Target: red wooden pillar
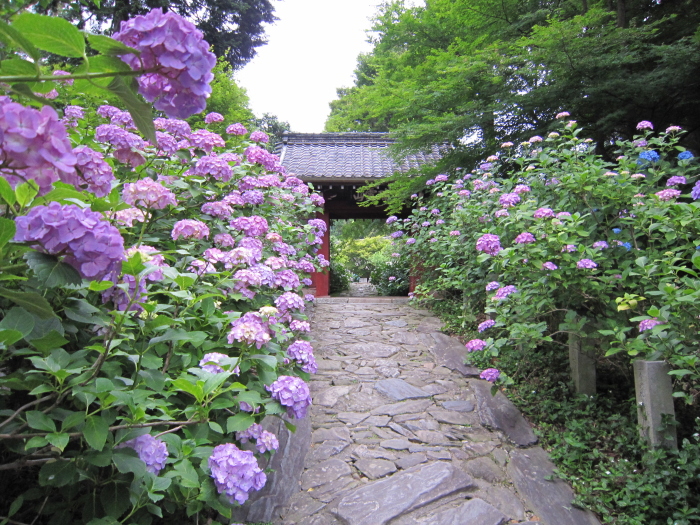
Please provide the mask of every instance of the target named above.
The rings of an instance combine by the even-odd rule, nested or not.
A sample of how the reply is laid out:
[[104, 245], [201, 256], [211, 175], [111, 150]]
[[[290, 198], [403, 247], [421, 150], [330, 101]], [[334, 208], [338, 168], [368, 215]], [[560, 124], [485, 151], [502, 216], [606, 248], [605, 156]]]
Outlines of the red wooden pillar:
[[[328, 268], [325, 272], [314, 272], [311, 276], [316, 292], [316, 297], [329, 296], [330, 274]], [[328, 212], [323, 213], [317, 212], [317, 218], [323, 220], [327, 226], [326, 231], [323, 236], [323, 242], [318, 253], [319, 254], [324, 256], [326, 260], [330, 261], [330, 220]]]

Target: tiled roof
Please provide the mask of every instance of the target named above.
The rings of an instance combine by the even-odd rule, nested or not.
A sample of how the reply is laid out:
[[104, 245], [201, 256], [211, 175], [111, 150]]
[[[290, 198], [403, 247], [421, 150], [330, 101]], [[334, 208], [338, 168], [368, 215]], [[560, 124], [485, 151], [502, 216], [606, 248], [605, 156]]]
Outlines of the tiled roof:
[[338, 180], [357, 179], [366, 180], [386, 177], [397, 171], [407, 171], [412, 168], [417, 168], [426, 163], [437, 161], [440, 157], [440, 148], [435, 146], [430, 154], [413, 154], [408, 156], [400, 163], [396, 163], [388, 153], [388, 149], [395, 141], [386, 133], [285, 133], [283, 142], [275, 147], [275, 153], [280, 156], [281, 162], [289, 173], [293, 173], [300, 178], [310, 180]]

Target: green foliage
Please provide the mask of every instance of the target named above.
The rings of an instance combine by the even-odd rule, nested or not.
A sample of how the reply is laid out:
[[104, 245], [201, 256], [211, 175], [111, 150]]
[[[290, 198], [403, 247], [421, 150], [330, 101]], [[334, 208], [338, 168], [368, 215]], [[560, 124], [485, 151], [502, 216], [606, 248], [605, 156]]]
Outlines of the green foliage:
[[380, 296], [406, 296], [409, 292], [409, 281], [410, 271], [408, 267], [399, 260], [383, 259], [377, 263], [372, 271], [370, 278], [370, 282], [375, 285]]
[[351, 239], [339, 246], [336, 256], [339, 262], [345, 266], [351, 273], [363, 278], [369, 278], [371, 273], [378, 263], [382, 262], [388, 258], [388, 252], [391, 247], [391, 242], [387, 237], [380, 236], [357, 239]]
[[329, 290], [331, 294], [345, 291], [349, 289], [351, 279], [351, 275], [344, 265], [334, 259], [331, 259], [329, 270], [330, 273]]

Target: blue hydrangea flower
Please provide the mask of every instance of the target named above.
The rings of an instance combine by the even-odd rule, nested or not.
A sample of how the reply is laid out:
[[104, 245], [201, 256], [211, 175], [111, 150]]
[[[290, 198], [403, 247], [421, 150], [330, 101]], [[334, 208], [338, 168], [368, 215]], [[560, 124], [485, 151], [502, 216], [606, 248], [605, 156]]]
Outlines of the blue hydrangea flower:
[[614, 228], [612, 229], [613, 233], [618, 234], [620, 234], [622, 230], [620, 229], [622, 228]]
[[630, 251], [632, 248], [632, 246], [630, 242], [624, 242], [620, 245], [625, 247], [627, 251]]
[[640, 153], [639, 158], [637, 161], [637, 164], [642, 165], [646, 164], [648, 162], [652, 162], [652, 163], [660, 161], [660, 156], [655, 150], [644, 151], [644, 152]]
[[678, 154], [678, 160], [688, 160], [694, 158], [693, 154], [689, 151], [684, 151]]

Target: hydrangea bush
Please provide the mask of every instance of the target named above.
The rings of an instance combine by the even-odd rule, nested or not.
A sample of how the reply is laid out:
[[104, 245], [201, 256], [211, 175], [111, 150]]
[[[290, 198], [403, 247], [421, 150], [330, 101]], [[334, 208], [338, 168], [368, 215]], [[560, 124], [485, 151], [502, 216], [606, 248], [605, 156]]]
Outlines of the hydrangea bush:
[[[464, 296], [464, 328], [480, 337], [467, 343], [467, 351], [483, 351], [494, 357], [504, 348], [525, 352], [547, 342], [566, 343], [566, 334], [605, 339], [599, 356], [626, 353], [630, 358], [665, 359], [671, 364], [677, 396], [696, 404], [700, 393], [700, 357], [697, 352], [700, 285], [700, 168], [693, 154], [678, 144], [683, 132], [677, 126], [657, 132], [648, 121], [639, 124], [640, 135], [630, 142], [617, 142], [616, 161], [610, 162], [595, 154], [592, 140], [582, 138], [575, 122], [563, 116], [557, 132], [517, 145], [508, 143], [470, 174], [460, 170], [440, 181], [434, 180], [416, 200], [409, 221], [389, 221], [400, 227], [401, 235], [415, 239], [415, 243], [403, 245], [403, 257], [421, 263], [421, 284], [417, 290], [417, 297], [458, 291]], [[508, 376], [489, 371], [487, 380], [508, 383]]]
[[[278, 438], [259, 424], [268, 416], [284, 418], [286, 426], [306, 415], [312, 399], [306, 381], [316, 368], [305, 309], [313, 297], [302, 294], [312, 272], [328, 263], [315, 256], [324, 225], [314, 218], [324, 200], [280, 165], [278, 158], [255, 145], [268, 141], [263, 133], [251, 137], [240, 123], [222, 123], [233, 135], [223, 137], [207, 129], [193, 129], [182, 119], [205, 108], [213, 59], [195, 26], [176, 15], [158, 10], [123, 23], [116, 39], [88, 34], [88, 41], [105, 59], [100, 72], [97, 58], [83, 56], [86, 36], [46, 17], [25, 13], [16, 18], [17, 32], [31, 23], [60, 28], [67, 43], [57, 48], [54, 39], [21, 40], [3, 25], [0, 30], [16, 49], [40, 61], [38, 49], [84, 60], [82, 66], [61, 74], [62, 82], [93, 81], [99, 88], [119, 92], [128, 111], [112, 106], [91, 107], [76, 100], [61, 109], [31, 107], [16, 92], [0, 98], [0, 255], [2, 259], [0, 305], [0, 469], [14, 484], [4, 484], [0, 514], [17, 522], [88, 523], [152, 523], [155, 518], [215, 523], [266, 483], [263, 460], [279, 447]], [[148, 109], [121, 77], [136, 76], [138, 91], [167, 116], [148, 120]], [[31, 88], [62, 92], [62, 84], [38, 70]], [[204, 120], [205, 125], [223, 121], [213, 113]]]

